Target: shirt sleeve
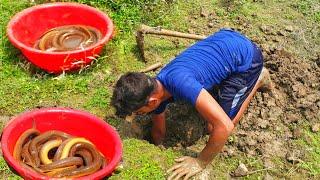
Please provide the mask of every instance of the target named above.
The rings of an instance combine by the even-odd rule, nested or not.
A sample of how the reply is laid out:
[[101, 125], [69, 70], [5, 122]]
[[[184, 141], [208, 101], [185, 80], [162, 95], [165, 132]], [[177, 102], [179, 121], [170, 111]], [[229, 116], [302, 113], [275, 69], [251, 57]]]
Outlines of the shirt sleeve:
[[165, 86], [174, 98], [175, 100], [179, 100], [186, 101], [190, 103], [195, 106], [196, 102], [201, 90], [202, 90], [203, 86], [194, 76], [192, 73], [188, 72], [175, 71], [170, 73], [170, 75], [167, 75], [165, 81]]

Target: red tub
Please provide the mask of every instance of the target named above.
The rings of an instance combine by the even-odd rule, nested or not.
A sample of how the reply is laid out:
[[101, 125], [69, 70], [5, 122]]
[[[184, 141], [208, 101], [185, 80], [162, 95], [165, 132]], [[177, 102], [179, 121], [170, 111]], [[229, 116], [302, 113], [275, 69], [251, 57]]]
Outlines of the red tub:
[[108, 162], [107, 166], [91, 175], [82, 177], [77, 179], [87, 180], [90, 179], [101, 179], [111, 174], [118, 164], [122, 155], [122, 144], [118, 133], [109, 125], [104, 121], [86, 112], [71, 109], [61, 108], [45, 108], [24, 113], [13, 119], [3, 131], [1, 142], [2, 151], [5, 159], [11, 167], [12, 167], [25, 179], [49, 179], [49, 177], [32, 172], [22, 167], [12, 156], [14, 146], [17, 140], [24, 131], [32, 127], [35, 121], [36, 127], [41, 133], [49, 130], [60, 130], [75, 136], [84, 137], [96, 145], [96, 146], [103, 154], [107, 158]]
[[[75, 3], [49, 3], [31, 7], [24, 10], [15, 15], [10, 21], [7, 27], [7, 34], [10, 41], [16, 48], [20, 49], [30, 62], [42, 69], [50, 73], [60, 73], [64, 71], [75, 70], [90, 64], [95, 56], [100, 53], [104, 45], [109, 41], [112, 36], [114, 29], [111, 19], [105, 14], [97, 9], [86, 5]], [[82, 50], [78, 50], [65, 52], [44, 52], [34, 48], [33, 47], [35, 43], [44, 33], [50, 29], [66, 25], [82, 25], [91, 26], [97, 29], [102, 33], [102, 37], [98, 43], [86, 48]]]

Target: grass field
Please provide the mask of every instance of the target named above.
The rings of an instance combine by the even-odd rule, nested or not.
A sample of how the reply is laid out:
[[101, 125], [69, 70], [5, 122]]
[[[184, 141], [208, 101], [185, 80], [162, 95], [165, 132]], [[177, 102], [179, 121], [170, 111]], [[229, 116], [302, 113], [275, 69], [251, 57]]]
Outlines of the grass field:
[[[119, 75], [128, 71], [138, 71], [160, 59], [164, 64], [195, 41], [181, 40], [177, 45], [165, 38], [146, 37], [146, 46], [148, 62], [143, 62], [137, 51], [134, 33], [136, 28], [142, 23], [152, 26], [161, 26], [165, 28], [185, 32], [191, 32], [207, 35], [217, 30], [217, 26], [222, 27], [239, 27], [239, 18], [250, 22], [253, 26], [243, 30], [250, 37], [262, 36], [260, 29], [263, 24], [272, 28], [293, 27], [298, 29], [300, 33], [293, 34], [287, 44], [283, 44], [284, 48], [293, 53], [302, 60], [308, 60], [320, 53], [320, 4], [319, 0], [262, 0], [255, 2], [248, 0], [222, 1], [214, 0], [196, 0], [192, 1], [176, 0], [85, 0], [72, 1], [90, 5], [103, 11], [112, 18], [116, 26], [116, 37], [107, 44], [102, 55], [95, 64], [79, 73], [66, 74], [58, 77], [36, 69], [24, 59], [20, 52], [11, 45], [6, 36], [6, 25], [12, 16], [23, 9], [44, 2], [38, 1], [33, 2], [26, 0], [0, 0], [0, 110], [0, 119], [7, 119], [22, 112], [39, 107], [49, 107], [58, 106], [69, 107], [88, 111], [97, 116], [103, 118], [112, 116], [113, 110], [110, 106], [110, 99], [112, 95], [112, 87]], [[121, 172], [114, 175], [111, 179], [162, 179], [166, 177], [165, 171], [181, 153], [171, 148], [163, 150], [145, 141], [123, 137], [124, 141], [124, 168]], [[303, 129], [304, 135], [294, 143], [298, 146], [307, 149], [306, 159], [299, 166], [292, 168], [283, 160], [275, 159], [277, 168], [267, 172], [277, 178], [285, 178], [294, 179], [305, 178], [316, 179], [320, 178], [320, 134], [311, 132], [308, 123]], [[240, 162], [246, 163], [250, 169], [263, 169], [263, 163], [259, 157], [247, 158], [244, 154], [233, 157], [225, 158], [220, 155], [212, 166], [215, 176], [223, 179], [227, 178], [227, 173], [235, 169]], [[1, 156], [0, 161], [0, 179], [20, 179], [9, 168]], [[201, 7], [210, 12], [214, 12], [216, 16], [214, 28], [208, 28], [206, 20], [199, 17]], [[245, 179], [261, 179], [266, 176], [266, 171], [261, 171], [245, 177]], [[119, 123], [108, 117], [106, 121], [115, 126]], [[1, 127], [6, 123], [1, 121]], [[135, 153], [140, 151], [142, 155]]]

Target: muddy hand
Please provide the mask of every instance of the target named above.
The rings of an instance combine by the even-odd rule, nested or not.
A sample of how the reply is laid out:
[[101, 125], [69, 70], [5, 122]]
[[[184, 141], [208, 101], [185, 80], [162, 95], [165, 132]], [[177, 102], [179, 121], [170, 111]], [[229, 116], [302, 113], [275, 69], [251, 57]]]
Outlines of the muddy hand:
[[168, 180], [177, 180], [185, 175], [184, 180], [190, 179], [189, 178], [198, 173], [202, 171], [204, 168], [201, 164], [200, 162], [201, 161], [196, 158], [188, 157], [189, 156], [185, 156], [175, 160], [177, 163], [166, 172], [168, 173], [172, 173], [168, 178]]

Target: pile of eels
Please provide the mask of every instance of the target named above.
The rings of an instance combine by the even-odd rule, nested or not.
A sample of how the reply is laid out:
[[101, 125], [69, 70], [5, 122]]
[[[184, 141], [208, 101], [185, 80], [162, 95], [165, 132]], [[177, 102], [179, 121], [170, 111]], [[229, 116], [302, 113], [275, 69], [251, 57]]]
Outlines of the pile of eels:
[[41, 133], [35, 128], [32, 128], [27, 130], [20, 136], [15, 145], [14, 149], [13, 156], [23, 167], [49, 177], [60, 178], [74, 178], [89, 175], [97, 171], [106, 165], [106, 161], [102, 154], [101, 154], [91, 142], [81, 137], [74, 137], [61, 131], [53, 130]]
[[100, 31], [94, 28], [89, 26], [77, 25], [67, 25], [51, 29], [43, 34], [40, 38], [35, 44], [34, 46], [35, 48], [43, 51], [52, 52], [59, 52], [83, 49], [87, 47], [97, 43], [101, 38], [101, 34]]

